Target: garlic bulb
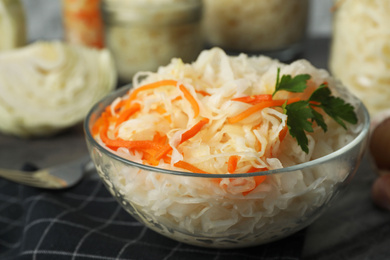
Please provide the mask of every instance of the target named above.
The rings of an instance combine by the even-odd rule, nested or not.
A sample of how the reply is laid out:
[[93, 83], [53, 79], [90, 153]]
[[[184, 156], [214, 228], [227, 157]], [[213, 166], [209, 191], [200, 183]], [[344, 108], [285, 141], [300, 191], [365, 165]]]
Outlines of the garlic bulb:
[[110, 52], [106, 49], [100, 50], [81, 46], [71, 45], [57, 41], [51, 42], [38, 42], [25, 47], [0, 53], [0, 123], [0, 131], [9, 134], [26, 137], [33, 136], [39, 136], [51, 134], [80, 122], [85, 116], [94, 103], [114, 89], [116, 82], [116, 72]]

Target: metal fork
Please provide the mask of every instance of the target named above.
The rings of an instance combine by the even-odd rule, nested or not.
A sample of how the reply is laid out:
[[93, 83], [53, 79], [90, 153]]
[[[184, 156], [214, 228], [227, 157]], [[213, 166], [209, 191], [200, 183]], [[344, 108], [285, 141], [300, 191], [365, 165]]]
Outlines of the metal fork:
[[18, 183], [25, 185], [39, 188], [52, 189], [64, 189], [73, 186], [79, 182], [87, 171], [90, 171], [95, 168], [89, 156], [85, 156], [76, 160], [53, 167], [41, 169], [31, 172], [32, 171], [27, 171], [4, 169], [0, 169], [0, 177]]

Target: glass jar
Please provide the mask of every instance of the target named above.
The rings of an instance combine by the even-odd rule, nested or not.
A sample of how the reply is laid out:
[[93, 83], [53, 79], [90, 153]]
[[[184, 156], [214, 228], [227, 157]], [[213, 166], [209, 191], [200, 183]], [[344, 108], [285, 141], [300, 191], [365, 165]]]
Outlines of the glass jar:
[[21, 0], [0, 0], [0, 30], [1, 34], [0, 39], [0, 51], [12, 49], [26, 45], [27, 38], [26, 31], [25, 14]]
[[330, 69], [333, 75], [340, 80], [357, 96], [364, 101], [373, 119], [383, 113], [389, 113], [390, 107], [390, 17], [390, 0], [337, 0], [335, 4], [333, 20], [333, 33], [329, 64]]
[[217, 46], [223, 48], [226, 52], [236, 53], [243, 52], [251, 54], [262, 54], [277, 58], [283, 61], [289, 61], [302, 51], [302, 45], [307, 29], [308, 10], [309, 2], [308, 0], [218, 0], [204, 0], [204, 15], [203, 28], [208, 46]]
[[139, 71], [155, 71], [159, 66], [168, 64], [172, 58], [180, 58], [185, 62], [190, 62], [196, 59], [203, 47], [203, 43], [201, 31], [201, 24], [202, 4], [201, 0], [129, 0], [103, 0], [102, 4], [103, 18], [105, 26], [105, 43], [112, 53], [115, 61], [120, 83], [130, 82], [135, 73]]
[[70, 43], [88, 46], [98, 48], [103, 48], [103, 39], [102, 20], [100, 8], [100, 0], [62, 0], [63, 14], [64, 31], [65, 35], [65, 40]]

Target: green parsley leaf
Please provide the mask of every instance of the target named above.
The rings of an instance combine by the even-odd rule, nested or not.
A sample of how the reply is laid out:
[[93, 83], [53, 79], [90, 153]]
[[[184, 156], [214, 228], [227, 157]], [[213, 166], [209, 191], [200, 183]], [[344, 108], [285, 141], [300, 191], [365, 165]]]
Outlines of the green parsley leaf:
[[307, 74], [301, 74], [294, 76], [296, 77], [291, 77], [291, 75], [282, 75], [281, 79], [279, 78], [280, 74], [280, 68], [278, 68], [277, 75], [275, 90], [273, 94], [272, 93], [273, 97], [277, 92], [281, 90], [285, 90], [291, 92], [299, 93], [304, 91], [305, 90], [307, 86], [306, 82], [311, 78], [311, 76]]
[[[344, 129], [348, 129], [343, 121], [345, 121], [352, 124], [356, 124], [358, 120], [356, 115], [354, 111], [354, 107], [346, 102], [342, 99], [338, 97], [331, 96], [331, 91], [326, 85], [322, 84], [319, 88], [314, 91], [308, 101], [314, 101], [314, 106], [319, 107], [327, 114], [343, 127]], [[320, 103], [317, 106], [316, 103]]]
[[287, 117], [287, 125], [291, 136], [296, 139], [298, 143], [304, 152], [309, 153], [308, 146], [308, 140], [305, 131], [309, 132], [313, 132], [312, 124], [311, 120], [313, 117], [312, 109], [309, 106], [309, 101], [297, 101], [299, 102], [292, 103], [284, 106], [284, 110]]
[[[351, 104], [347, 103], [341, 98], [332, 96], [332, 94], [327, 84], [321, 84], [312, 94], [308, 100], [303, 100], [289, 104], [285, 103], [282, 105], [283, 113], [287, 115], [287, 125], [290, 135], [297, 140], [297, 142], [304, 152], [308, 153], [308, 139], [305, 132], [313, 132], [313, 121], [326, 132], [327, 128], [323, 115], [315, 109], [321, 109], [334, 120], [344, 128], [347, 128], [344, 121], [352, 124], [356, 124], [358, 120], [353, 107]], [[292, 77], [289, 75], [283, 75], [280, 79], [280, 70], [278, 67], [275, 89], [273, 96], [279, 91], [282, 90], [297, 93], [303, 92], [307, 86], [307, 82], [311, 77], [309, 74], [302, 74]]]
[[327, 130], [327, 126], [321, 113], [318, 112], [310, 106], [311, 109], [313, 114], [313, 118], [312, 118], [314, 122], [316, 122], [318, 126], [320, 126], [323, 130], [325, 133]]

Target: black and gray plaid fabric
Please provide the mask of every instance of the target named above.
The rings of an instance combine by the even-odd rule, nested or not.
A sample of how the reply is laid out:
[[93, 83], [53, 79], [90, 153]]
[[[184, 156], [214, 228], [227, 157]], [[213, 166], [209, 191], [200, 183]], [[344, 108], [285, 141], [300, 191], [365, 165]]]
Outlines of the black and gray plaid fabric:
[[0, 260], [25, 260], [29, 259], [40, 260], [63, 260], [67, 259], [82, 260], [86, 259], [129, 260], [158, 260], [163, 259], [172, 260], [181, 259], [189, 260], [193, 259], [212, 260], [248, 259], [253, 260], [279, 259], [290, 260], [300, 259], [304, 238], [304, 231], [277, 242], [251, 248], [223, 250], [203, 248], [183, 244], [164, 237], [150, 230], [134, 219], [124, 211], [97, 178], [86, 178], [77, 186], [67, 190], [57, 191], [47, 191], [20, 185], [4, 180], [0, 180]]

